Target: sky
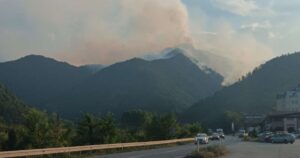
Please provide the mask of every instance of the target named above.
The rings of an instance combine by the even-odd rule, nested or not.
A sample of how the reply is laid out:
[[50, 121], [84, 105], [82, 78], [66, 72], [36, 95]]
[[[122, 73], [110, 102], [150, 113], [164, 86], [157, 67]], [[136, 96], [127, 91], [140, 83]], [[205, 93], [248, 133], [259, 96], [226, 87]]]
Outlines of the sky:
[[[152, 0], [25, 0], [0, 0], [0, 62], [16, 59], [29, 54], [38, 54], [69, 62], [74, 65], [93, 64], [109, 64], [135, 57], [146, 55], [153, 52], [160, 52], [166, 48], [175, 47], [184, 44], [189, 44], [197, 49], [202, 50], [230, 59], [235, 67], [232, 74], [226, 77], [230, 80], [236, 80], [260, 64], [274, 57], [283, 54], [295, 52], [300, 50], [298, 42], [300, 38], [300, 1], [296, 0], [283, 1], [279, 0]], [[219, 72], [223, 75], [228, 73]], [[221, 63], [211, 63], [220, 65]]]

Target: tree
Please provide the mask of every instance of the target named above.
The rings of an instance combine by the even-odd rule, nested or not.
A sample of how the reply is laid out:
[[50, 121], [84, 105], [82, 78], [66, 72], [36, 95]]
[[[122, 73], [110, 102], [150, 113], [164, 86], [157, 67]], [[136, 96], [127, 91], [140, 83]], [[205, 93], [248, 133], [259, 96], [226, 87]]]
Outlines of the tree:
[[28, 142], [27, 147], [30, 148], [35, 148], [48, 147], [50, 146], [49, 141], [49, 132], [51, 128], [50, 127], [47, 115], [46, 114], [35, 109], [30, 109], [28, 113], [24, 115], [26, 130], [27, 128], [26, 135], [26, 141]]
[[245, 118], [244, 114], [240, 112], [226, 111], [225, 114], [226, 119], [231, 123], [233, 122], [234, 123], [236, 127], [241, 127], [245, 119]]
[[133, 110], [135, 111], [131, 111], [123, 113], [123, 114], [121, 118], [121, 122], [123, 126], [131, 130], [135, 131], [139, 130], [145, 126], [145, 125], [151, 121], [152, 114], [151, 113], [140, 110]]
[[146, 138], [145, 129], [146, 131], [146, 126], [152, 121], [154, 113], [147, 112], [140, 110], [135, 110], [133, 111], [126, 112], [122, 115], [121, 120], [121, 126], [132, 136], [130, 136], [133, 140], [138, 141], [142, 141], [147, 140]]
[[77, 127], [78, 143], [81, 144], [95, 144], [96, 142], [96, 136], [95, 138], [96, 132], [96, 127], [99, 126], [99, 122], [98, 118], [91, 114], [85, 113], [87, 114], [84, 114], [79, 122]]
[[53, 146], [67, 146], [71, 144], [71, 137], [73, 136], [72, 133], [72, 128], [74, 127], [67, 127], [65, 122], [61, 119], [60, 118], [57, 114], [52, 114], [52, 115], [49, 121], [50, 129], [52, 130], [49, 130], [49, 138], [50, 136], [49, 143]]
[[175, 114], [171, 113], [161, 116], [157, 115], [155, 115], [152, 120], [147, 126], [146, 129], [147, 137], [152, 140], [157, 140], [170, 139], [175, 137], [176, 136], [176, 132], [177, 122]]
[[117, 126], [116, 126], [114, 118], [112, 114], [110, 113], [109, 113], [104, 116], [102, 116], [99, 120], [99, 126], [96, 128], [97, 134], [96, 138], [97, 136], [98, 143], [112, 143], [116, 142], [117, 134]]
[[[39, 111], [35, 109], [31, 109], [24, 115], [25, 125], [24, 123], [25, 129], [25, 131], [19, 130], [19, 132], [24, 132], [25, 138], [24, 137], [25, 147], [28, 148], [32, 148], [53, 147], [64, 146], [68, 144], [70, 144], [66, 141], [65, 137], [67, 133], [67, 129], [64, 127], [64, 123], [59, 119], [55, 117], [51, 116], [44, 112]], [[11, 132], [16, 132], [17, 131], [13, 131]], [[12, 134], [13, 137], [13, 133]]]
[[5, 145], [8, 140], [8, 136], [7, 127], [3, 122], [4, 121], [0, 120], [0, 150], [3, 150], [5, 147]]
[[76, 143], [81, 144], [96, 144], [111, 143], [116, 142], [117, 134], [117, 127], [114, 120], [113, 115], [109, 113], [109, 114], [106, 115], [101, 117], [97, 117], [91, 114], [85, 114], [81, 120], [78, 124], [77, 130], [78, 140], [80, 140]]
[[8, 128], [8, 140], [6, 146], [6, 150], [17, 150], [24, 149], [30, 145], [27, 144], [31, 142], [26, 140], [28, 140], [27, 134], [28, 134], [27, 128], [23, 125], [19, 124], [11, 124]]

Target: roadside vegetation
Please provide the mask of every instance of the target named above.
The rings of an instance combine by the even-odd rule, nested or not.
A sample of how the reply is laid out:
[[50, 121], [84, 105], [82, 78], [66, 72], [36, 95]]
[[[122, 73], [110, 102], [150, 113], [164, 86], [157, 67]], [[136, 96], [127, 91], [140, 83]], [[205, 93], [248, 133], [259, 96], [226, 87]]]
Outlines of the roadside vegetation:
[[217, 157], [223, 156], [229, 153], [229, 152], [225, 146], [221, 145], [213, 145], [215, 146], [211, 146], [204, 148], [200, 149], [199, 151], [195, 151], [189, 155], [184, 158], [219, 158]]
[[197, 133], [203, 131], [203, 129], [199, 123], [187, 124], [179, 124], [175, 114], [171, 113], [165, 114], [159, 114], [137, 110], [124, 113], [120, 119], [116, 119], [113, 114], [109, 113], [105, 115], [95, 115], [87, 113], [83, 114], [78, 120], [73, 122], [64, 120], [54, 113], [50, 115], [46, 113], [33, 108], [32, 108], [20, 116], [22, 121], [12, 122], [8, 122], [4, 119], [0, 119], [0, 148], [2, 151], [10, 150], [29, 149], [55, 147], [82, 145], [133, 142], [143, 141], [162, 140], [179, 138], [192, 137]]

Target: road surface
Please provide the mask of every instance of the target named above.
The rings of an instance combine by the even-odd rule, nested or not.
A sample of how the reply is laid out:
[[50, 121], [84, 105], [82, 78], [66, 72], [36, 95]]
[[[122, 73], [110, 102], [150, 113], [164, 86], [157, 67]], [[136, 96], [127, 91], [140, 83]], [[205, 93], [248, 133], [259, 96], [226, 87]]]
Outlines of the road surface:
[[300, 140], [295, 140], [297, 141], [293, 144], [274, 144], [268, 143], [248, 142], [241, 142], [227, 146], [227, 147], [230, 151], [230, 155], [225, 156], [221, 158], [300, 158], [300, 150], [299, 152], [300, 146]]
[[[196, 149], [197, 146], [191, 143], [190, 144], [174, 146], [175, 147], [168, 147], [156, 149], [152, 149], [146, 150], [137, 151], [122, 153], [112, 154], [99, 156], [91, 157], [94, 158], [182, 158], [186, 156]], [[231, 145], [239, 142], [241, 141], [237, 138], [231, 137], [226, 137], [226, 139], [222, 141], [211, 141], [210, 144], [206, 145], [201, 145], [201, 147], [206, 147], [209, 145], [218, 144]]]

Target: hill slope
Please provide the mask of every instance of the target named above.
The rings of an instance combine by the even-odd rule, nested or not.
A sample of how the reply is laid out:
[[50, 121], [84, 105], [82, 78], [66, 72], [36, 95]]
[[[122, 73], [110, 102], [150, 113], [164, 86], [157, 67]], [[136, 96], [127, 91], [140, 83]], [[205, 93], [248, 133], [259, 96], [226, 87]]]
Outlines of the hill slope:
[[56, 96], [60, 94], [71, 87], [77, 84], [90, 75], [89, 71], [68, 64], [63, 62], [56, 61], [56, 60], [36, 55], [30, 55], [15, 61], [0, 63], [0, 82], [4, 83], [9, 89], [21, 99], [30, 104], [38, 106], [46, 100], [52, 97]]
[[82, 69], [82, 71], [86, 71], [92, 73], [93, 74], [98, 72], [106, 66], [99, 64], [91, 64], [89, 65], [83, 65], [78, 68]]
[[187, 121], [200, 121], [207, 125], [217, 126], [222, 124], [222, 116], [225, 111], [234, 111], [259, 114], [265, 113], [271, 111], [276, 101], [276, 95], [283, 92], [293, 88], [297, 86], [300, 82], [300, 53], [293, 53], [295, 54], [281, 56], [273, 59], [256, 69], [250, 74], [245, 77], [240, 81], [236, 83], [217, 92], [212, 96], [202, 100], [197, 103], [190, 108], [183, 114], [183, 118]]
[[73, 117], [82, 112], [86, 112], [105, 113], [109, 111], [113, 112], [117, 114], [134, 109], [140, 109], [158, 112], [181, 111], [187, 108], [199, 99], [211, 95], [216, 91], [220, 89], [223, 78], [215, 72], [207, 68], [202, 70], [188, 58], [182, 54], [182, 50], [175, 49], [169, 53], [171, 58], [148, 61], [136, 58], [123, 62], [118, 63], [105, 68], [88, 79], [80, 85], [75, 87], [70, 91], [64, 95], [54, 100], [47, 103], [46, 108], [59, 113], [68, 117]]
[[5, 120], [7, 122], [20, 122], [22, 117], [22, 114], [26, 113], [26, 112], [29, 108], [22, 103], [13, 95], [2, 85], [0, 83], [0, 118]]

